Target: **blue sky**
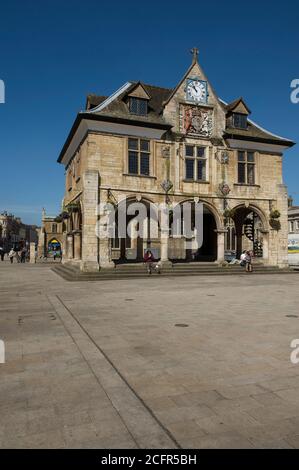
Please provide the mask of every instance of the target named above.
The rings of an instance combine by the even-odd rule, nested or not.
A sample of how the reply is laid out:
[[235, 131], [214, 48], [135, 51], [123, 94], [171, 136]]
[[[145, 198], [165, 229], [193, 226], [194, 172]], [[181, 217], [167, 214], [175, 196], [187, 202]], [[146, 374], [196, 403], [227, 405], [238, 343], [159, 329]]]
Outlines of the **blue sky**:
[[[28, 223], [39, 223], [43, 205], [50, 215], [59, 211], [64, 189], [64, 168], [56, 160], [77, 112], [84, 108], [86, 94], [91, 92], [108, 95], [128, 80], [136, 80], [167, 87], [174, 87], [190, 65], [191, 57], [189, 50], [194, 46], [199, 47], [199, 61], [219, 96], [228, 102], [242, 95], [252, 111], [252, 119], [273, 132], [299, 142], [299, 106], [290, 102], [290, 81], [299, 77], [299, 4], [295, 1], [274, 2], [252, 0], [246, 3], [237, 1], [198, 1], [194, 2], [152, 1], [103, 2], [94, 0], [34, 1], [11, 0], [0, 5], [0, 77], [6, 84], [6, 104], [0, 104], [0, 156], [1, 160], [0, 209], [11, 211]], [[299, 201], [298, 173], [299, 169], [299, 150], [297, 146], [285, 153], [284, 180], [298, 205]]]

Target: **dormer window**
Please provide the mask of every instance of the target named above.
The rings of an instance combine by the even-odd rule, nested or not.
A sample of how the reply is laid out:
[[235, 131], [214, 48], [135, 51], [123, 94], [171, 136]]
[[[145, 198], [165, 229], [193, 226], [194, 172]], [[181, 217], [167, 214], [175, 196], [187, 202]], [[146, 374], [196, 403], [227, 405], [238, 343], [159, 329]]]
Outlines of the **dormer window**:
[[247, 115], [239, 113], [233, 113], [233, 127], [241, 129], [247, 129]]
[[148, 111], [148, 101], [145, 99], [143, 99], [135, 97], [129, 97], [129, 110], [131, 114], [135, 114], [138, 115], [143, 116], [147, 115]]

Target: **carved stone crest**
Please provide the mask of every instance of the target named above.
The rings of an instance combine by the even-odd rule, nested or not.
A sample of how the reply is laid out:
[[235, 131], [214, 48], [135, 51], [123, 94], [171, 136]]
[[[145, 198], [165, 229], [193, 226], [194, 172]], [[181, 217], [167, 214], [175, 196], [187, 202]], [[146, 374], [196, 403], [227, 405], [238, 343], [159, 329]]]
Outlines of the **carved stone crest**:
[[222, 151], [221, 154], [221, 163], [224, 164], [228, 164], [229, 162], [229, 156], [228, 152], [224, 151]]
[[212, 129], [213, 125], [212, 120], [212, 110], [203, 108], [196, 106], [182, 106], [180, 115], [181, 119], [181, 131], [186, 134], [194, 134], [203, 136], [208, 137], [212, 134]]
[[227, 183], [223, 183], [219, 185], [220, 192], [225, 196], [227, 196], [230, 192], [231, 190], [228, 184]]

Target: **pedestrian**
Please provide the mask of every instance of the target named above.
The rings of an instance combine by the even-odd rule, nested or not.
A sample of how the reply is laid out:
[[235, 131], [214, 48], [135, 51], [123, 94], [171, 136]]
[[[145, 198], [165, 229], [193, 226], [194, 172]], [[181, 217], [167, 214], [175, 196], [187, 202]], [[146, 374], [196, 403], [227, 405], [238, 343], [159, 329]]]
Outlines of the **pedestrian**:
[[5, 253], [4, 249], [2, 245], [0, 245], [0, 255], [1, 261], [4, 261], [4, 257]]
[[13, 263], [13, 260], [16, 255], [16, 253], [12, 247], [8, 254], [11, 264]]
[[26, 249], [24, 246], [21, 251], [21, 263], [25, 263], [26, 259]]
[[14, 250], [15, 254], [15, 257], [17, 261], [17, 263], [20, 263], [21, 262], [21, 258], [19, 254], [19, 248], [15, 248]]
[[147, 268], [147, 271], [150, 276], [152, 273], [152, 267], [154, 260], [155, 262], [154, 257], [150, 249], [145, 252], [144, 258], [144, 262]]
[[241, 255], [240, 258], [240, 266], [242, 267], [246, 267], [246, 250], [244, 250]]
[[246, 251], [246, 256], [245, 260], [246, 264], [246, 272], [252, 272], [253, 268], [252, 270], [252, 252], [248, 251]]

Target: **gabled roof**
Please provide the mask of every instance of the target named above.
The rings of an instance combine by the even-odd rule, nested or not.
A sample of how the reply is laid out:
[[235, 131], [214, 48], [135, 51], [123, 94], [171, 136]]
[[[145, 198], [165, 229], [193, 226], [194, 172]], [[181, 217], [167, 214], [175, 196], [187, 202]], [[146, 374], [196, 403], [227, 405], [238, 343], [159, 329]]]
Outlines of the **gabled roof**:
[[87, 94], [85, 109], [88, 110], [95, 108], [97, 106], [107, 99], [107, 96], [100, 96], [93, 94], [89, 94], [88, 96]]
[[240, 97], [238, 98], [232, 102], [226, 105], [226, 111], [229, 112], [234, 111], [240, 104], [244, 106], [247, 111], [248, 114], [251, 114], [251, 112], [247, 105], [242, 97]]
[[[231, 127], [227, 127], [225, 131], [224, 138], [233, 138], [243, 140], [247, 140], [265, 142], [277, 144], [284, 145], [288, 147], [292, 147], [295, 143], [289, 139], [283, 137], [275, 134], [265, 129], [252, 120], [248, 118], [247, 121], [248, 124], [247, 129], [242, 129]], [[235, 108], [235, 104], [239, 102], [243, 98], [239, 98], [228, 105], [224, 100], [219, 100], [227, 111], [232, 104]]]
[[274, 143], [291, 147], [294, 145], [294, 142], [290, 140], [283, 137], [278, 136], [262, 128], [252, 121], [248, 119], [248, 124], [247, 129], [241, 129], [233, 127], [226, 127], [224, 138], [232, 138], [236, 139], [253, 141], [257, 141], [268, 143]]
[[[173, 89], [160, 87], [137, 81], [124, 83], [118, 90], [108, 97], [91, 94], [87, 95], [86, 105], [86, 109], [78, 114], [57, 161], [61, 162], [65, 153], [69, 146], [79, 126], [82, 121], [103, 121], [107, 122], [134, 125], [156, 129], [170, 130], [173, 126], [164, 120], [162, 111], [165, 105], [171, 98], [195, 64], [194, 60], [190, 67], [177, 87]], [[290, 140], [274, 134], [262, 128], [252, 120], [248, 119], [248, 125], [247, 129], [238, 129], [230, 127], [226, 128], [223, 137], [227, 139], [245, 140], [252, 141], [269, 143], [287, 147], [291, 147], [295, 144]], [[131, 114], [127, 103], [128, 95], [135, 90], [138, 86], [142, 87], [149, 98], [148, 105], [148, 114], [144, 116]], [[242, 98], [235, 100], [229, 104], [219, 98], [215, 95], [224, 111], [228, 113], [241, 103], [250, 111]]]
[[143, 84], [139, 81], [140, 82], [137, 82], [133, 88], [128, 94], [128, 96], [133, 97], [149, 100], [150, 100], [151, 97], [145, 89]]
[[172, 89], [169, 95], [165, 100], [163, 103], [163, 107], [167, 105], [172, 97], [173, 97], [182, 84], [193, 68], [197, 61], [192, 61], [191, 65], [190, 66], [182, 78], [174, 89]]
[[[124, 85], [115, 93], [105, 99], [100, 99], [103, 97], [97, 97], [96, 95], [92, 95], [92, 99], [94, 103], [99, 102], [99, 105], [88, 109], [87, 112], [96, 115], [117, 118], [123, 118], [134, 121], [152, 122], [158, 124], [165, 124], [161, 111], [163, 107], [163, 103], [171, 93], [173, 89], [164, 88], [151, 85], [140, 82], [129, 82]], [[135, 115], [130, 113], [127, 103], [127, 98], [139, 85], [144, 91], [149, 98], [148, 105], [148, 114], [144, 116]]]

